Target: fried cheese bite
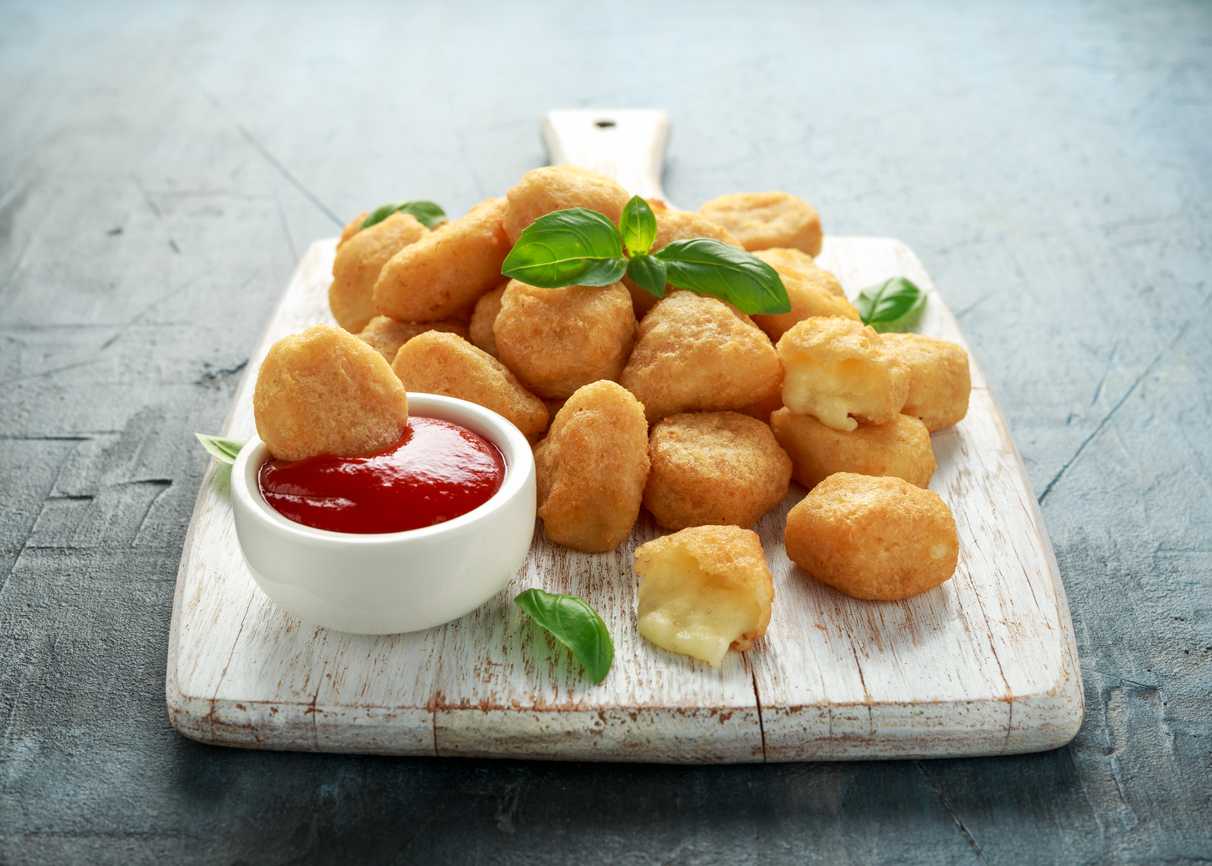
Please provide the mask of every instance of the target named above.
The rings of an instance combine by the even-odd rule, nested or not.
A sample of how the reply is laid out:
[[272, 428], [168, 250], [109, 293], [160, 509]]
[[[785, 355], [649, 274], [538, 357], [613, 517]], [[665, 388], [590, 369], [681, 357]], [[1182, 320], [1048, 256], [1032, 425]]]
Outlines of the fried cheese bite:
[[499, 313], [506, 283], [500, 286], [484, 295], [476, 302], [469, 325], [469, 339], [476, 346], [494, 357], [500, 358], [493, 329], [496, 318]]
[[337, 246], [338, 250], [348, 239], [360, 231], [363, 223], [369, 214], [369, 212], [365, 211], [360, 213], [343, 227]]
[[757, 533], [733, 526], [702, 526], [685, 529], [643, 544], [635, 552], [635, 569], [643, 578], [638, 588], [638, 630], [642, 636], [657, 646], [720, 666], [729, 648], [745, 651], [764, 635], [769, 624], [774, 593], [773, 583]]
[[827, 477], [788, 513], [784, 544], [789, 558], [815, 578], [854, 598], [895, 601], [933, 588], [951, 578], [958, 564], [958, 535], [952, 512], [938, 494], [898, 478], [839, 473]]
[[566, 164], [535, 169], [525, 174], [518, 183], [507, 192], [506, 197], [508, 203], [503, 215], [503, 225], [511, 247], [516, 243], [523, 230], [540, 217], [555, 211], [572, 208], [585, 208], [605, 215], [612, 223], [617, 224], [623, 208], [631, 197], [624, 188], [608, 177], [586, 169]]
[[909, 396], [901, 412], [921, 419], [930, 432], [956, 424], [966, 416], [971, 388], [970, 370], [967, 352], [956, 343], [915, 333], [881, 334], [881, 340], [910, 370]]
[[784, 404], [792, 413], [814, 415], [826, 425], [838, 430], [855, 430], [858, 421], [881, 425], [899, 415], [908, 395], [909, 369], [883, 346], [880, 335], [868, 326], [842, 317], [812, 317], [794, 325], [778, 341], [777, 350], [784, 372], [782, 395]]
[[616, 380], [628, 358], [635, 340], [635, 320], [630, 296], [620, 283], [602, 287], [571, 286], [549, 289], [533, 287], [512, 279], [506, 286], [493, 327], [499, 357], [534, 394], [549, 398], [568, 397], [584, 385], [603, 379]]
[[329, 303], [334, 317], [341, 326], [352, 333], [358, 334], [376, 314], [373, 293], [374, 286], [384, 265], [400, 250], [429, 234], [429, 230], [412, 215], [397, 212], [371, 227], [360, 230], [339, 247], [333, 265], [333, 281], [329, 289]]
[[[650, 251], [655, 252], [675, 241], [699, 238], [710, 238], [738, 248], [743, 248], [740, 242], [726, 230], [692, 211], [674, 211], [666, 209], [653, 210], [657, 226], [657, 233]], [[622, 281], [631, 293], [637, 319], [642, 318], [656, 303], [659, 299], [633, 282], [630, 278], [625, 276]], [[666, 292], [673, 288], [667, 284]]]
[[368, 322], [359, 334], [358, 337], [380, 353], [389, 364], [393, 362], [400, 347], [416, 336], [431, 330], [452, 333], [466, 338], [468, 334], [467, 326], [456, 320], [449, 320], [421, 323], [399, 322], [384, 316], [376, 316]]
[[778, 357], [768, 338], [747, 317], [717, 298], [677, 289], [667, 294], [641, 321], [637, 342], [618, 380], [643, 403], [650, 424], [672, 414], [689, 411], [736, 410], [767, 397], [777, 391], [783, 379]]
[[872, 476], [897, 476], [919, 487], [927, 487], [937, 467], [929, 434], [924, 424], [916, 418], [901, 414], [886, 423], [878, 425], [859, 424], [853, 431], [839, 431], [827, 426], [811, 415], [795, 415], [784, 407], [771, 415], [770, 424], [774, 436], [792, 460], [794, 480], [811, 490], [828, 476], [841, 472], [846, 472]]
[[512, 245], [500, 225], [506, 202], [503, 198], [485, 200], [460, 219], [448, 222], [398, 252], [384, 265], [373, 290], [374, 303], [379, 313], [400, 321], [423, 322], [450, 318], [461, 314], [501, 281], [500, 268]]
[[374, 452], [395, 443], [404, 432], [408, 417], [407, 391], [381, 355], [357, 337], [339, 328], [318, 324], [297, 335], [289, 336], [273, 344], [259, 370], [253, 400], [256, 431], [274, 457], [294, 462], [320, 454], [347, 456]]
[[743, 414], [728, 412], [682, 413], [668, 416], [654, 426], [649, 441], [650, 468], [642, 502], [662, 527], [675, 530], [702, 525], [733, 525], [747, 529], [788, 495], [793, 464], [765, 423]]
[[796, 249], [775, 248], [754, 252], [755, 256], [768, 264], [778, 272], [791, 302], [791, 312], [780, 314], [754, 314], [753, 320], [775, 343], [788, 330], [800, 321], [812, 317], [840, 316], [857, 321], [862, 320], [859, 312], [848, 300], [840, 284], [831, 273], [818, 267], [806, 253]]
[[785, 192], [771, 191], [760, 193], [742, 193], [725, 195], [707, 202], [698, 209], [701, 215], [725, 228], [740, 240], [746, 250], [753, 251], [776, 247], [799, 249], [813, 257], [820, 253], [823, 236], [818, 212], [801, 199]]
[[512, 423], [533, 443], [548, 425], [548, 411], [539, 399], [525, 389], [513, 374], [499, 361], [456, 334], [432, 330], [416, 336], [401, 347], [392, 367], [408, 391], [445, 395], [475, 403], [498, 413]]
[[538, 513], [548, 537], [555, 542], [588, 553], [609, 551], [626, 541], [638, 516], [644, 487], [649, 468], [647, 427], [642, 407], [630, 393], [612, 381], [600, 381], [579, 388], [556, 414], [547, 436], [534, 448], [537, 475]]

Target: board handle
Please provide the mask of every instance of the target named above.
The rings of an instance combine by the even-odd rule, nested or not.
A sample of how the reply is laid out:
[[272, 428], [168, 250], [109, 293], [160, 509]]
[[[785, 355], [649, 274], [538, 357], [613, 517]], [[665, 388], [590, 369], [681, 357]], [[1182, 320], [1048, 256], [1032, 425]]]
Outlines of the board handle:
[[633, 109], [571, 109], [550, 111], [542, 123], [542, 135], [551, 165], [570, 163], [596, 171], [616, 181], [631, 193], [647, 199], [658, 199], [668, 204], [661, 183], [665, 154], [670, 128], [668, 116], [664, 111]]

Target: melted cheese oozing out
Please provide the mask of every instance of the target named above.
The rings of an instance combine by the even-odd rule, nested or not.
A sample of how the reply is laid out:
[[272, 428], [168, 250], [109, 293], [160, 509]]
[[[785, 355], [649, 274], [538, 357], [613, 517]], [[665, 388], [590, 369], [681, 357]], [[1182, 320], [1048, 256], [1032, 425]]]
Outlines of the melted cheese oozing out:
[[825, 425], [837, 430], [852, 431], [858, 426], [850, 414], [871, 415], [881, 410], [879, 389], [871, 386], [880, 380], [874, 373], [872, 365], [859, 359], [847, 359], [831, 363], [822, 363], [808, 355], [802, 353], [787, 365], [782, 393], [784, 405], [793, 413], [813, 415]]

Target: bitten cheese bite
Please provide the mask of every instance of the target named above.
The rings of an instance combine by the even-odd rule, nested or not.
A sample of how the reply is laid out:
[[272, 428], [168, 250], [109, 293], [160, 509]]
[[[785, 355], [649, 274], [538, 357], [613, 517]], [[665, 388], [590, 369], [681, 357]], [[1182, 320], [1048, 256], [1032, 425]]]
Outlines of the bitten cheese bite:
[[[743, 248], [740, 242], [725, 229], [692, 211], [674, 211], [663, 208], [653, 210], [658, 230], [650, 251], [654, 253], [675, 241], [699, 238], [709, 238], [737, 248]], [[621, 280], [631, 293], [637, 318], [642, 318], [656, 303], [659, 299], [633, 282], [628, 276]], [[667, 292], [672, 288], [667, 284]]]
[[733, 526], [705, 526], [688, 528], [646, 543], [635, 550], [635, 569], [643, 577], [638, 589], [638, 629], [642, 636], [659, 647], [720, 666], [729, 648], [745, 651], [764, 634], [769, 623], [774, 592], [772, 580], [757, 533]]
[[511, 279], [506, 286], [493, 327], [499, 357], [534, 394], [550, 398], [567, 397], [584, 385], [603, 379], [617, 379], [631, 351], [635, 336], [635, 320], [630, 296], [620, 283], [602, 287], [571, 286], [551, 289], [537, 288]]
[[500, 310], [506, 283], [481, 297], [476, 303], [470, 320], [468, 337], [474, 345], [494, 357], [500, 358], [493, 330], [496, 318]]
[[425, 322], [455, 317], [471, 307], [479, 297], [501, 283], [500, 268], [512, 245], [500, 225], [505, 206], [505, 199], [488, 199], [475, 206], [465, 217], [447, 223], [401, 250], [384, 265], [373, 290], [374, 303], [379, 313], [400, 321]]
[[878, 600], [897, 600], [928, 590], [950, 579], [958, 563], [958, 535], [951, 511], [937, 494], [896, 477], [875, 477], [840, 472], [825, 479], [788, 513], [784, 544], [789, 558], [815, 578], [854, 598]]
[[400, 439], [408, 420], [407, 391], [380, 354], [346, 330], [318, 324], [299, 334], [281, 339], [272, 346], [259, 370], [253, 401], [257, 432], [275, 458], [296, 461], [320, 454], [347, 456], [372, 452], [387, 447]]
[[747, 529], [788, 495], [793, 465], [765, 423], [735, 412], [681, 413], [666, 417], [653, 428], [649, 441], [650, 468], [642, 502], [662, 527], [677, 530], [693, 526], [730, 524]]
[[373, 293], [374, 286], [384, 265], [403, 248], [429, 234], [429, 230], [412, 215], [397, 212], [371, 227], [359, 231], [339, 246], [332, 269], [334, 279], [328, 293], [330, 307], [338, 324], [352, 333], [359, 333], [376, 314]]
[[736, 410], [770, 396], [782, 383], [782, 369], [770, 340], [748, 318], [717, 298], [677, 289], [667, 294], [641, 321], [637, 342], [618, 380], [643, 403], [650, 424], [674, 413], [689, 411]]
[[539, 514], [549, 539], [582, 552], [603, 552], [617, 547], [629, 537], [639, 512], [645, 482], [649, 468], [647, 427], [642, 407], [631, 394], [614, 382], [601, 381], [579, 388], [556, 414], [548, 434], [535, 448]]
[[784, 407], [771, 415], [770, 424], [774, 436], [792, 460], [794, 480], [810, 490], [827, 477], [840, 471], [873, 476], [897, 476], [919, 487], [927, 487], [937, 467], [928, 430], [918, 419], [902, 414], [881, 425], [860, 424], [852, 431], [840, 431], [829, 427], [811, 415], [795, 415]]
[[756, 252], [755, 256], [770, 265], [778, 272], [789, 297], [792, 307], [791, 312], [780, 314], [755, 314], [752, 320], [776, 343], [785, 332], [800, 321], [815, 316], [840, 316], [857, 321], [862, 320], [859, 312], [848, 300], [840, 284], [832, 274], [818, 267], [806, 253], [796, 249], [773, 248]]
[[907, 366], [910, 372], [909, 394], [902, 413], [920, 418], [928, 430], [932, 432], [957, 423], [966, 416], [971, 388], [970, 372], [967, 352], [957, 344], [941, 339], [913, 333], [883, 334], [881, 338], [887, 348]]
[[432, 330], [448, 332], [464, 337], [468, 336], [468, 327], [456, 320], [449, 320], [421, 323], [399, 322], [384, 316], [376, 316], [367, 323], [358, 337], [380, 353], [389, 364], [393, 362], [400, 347], [417, 335]]
[[753, 251], [777, 247], [799, 249], [814, 257], [820, 253], [823, 236], [818, 213], [802, 199], [784, 192], [771, 191], [762, 193], [741, 193], [722, 196], [707, 202], [698, 210], [701, 215], [725, 228], [740, 240], [746, 250]]
[[779, 339], [777, 349], [784, 373], [782, 392], [784, 405], [794, 414], [811, 414], [833, 429], [850, 431], [857, 427], [857, 421], [879, 425], [891, 420], [900, 412], [908, 395], [909, 370], [880, 343], [880, 335], [871, 328], [842, 317], [813, 317], [796, 324]]
[[620, 215], [630, 196], [622, 186], [601, 174], [571, 164], [535, 169], [527, 173], [506, 193], [507, 205], [503, 217], [503, 226], [511, 246], [516, 243], [523, 230], [540, 217], [558, 210], [580, 207], [600, 213], [617, 225]]

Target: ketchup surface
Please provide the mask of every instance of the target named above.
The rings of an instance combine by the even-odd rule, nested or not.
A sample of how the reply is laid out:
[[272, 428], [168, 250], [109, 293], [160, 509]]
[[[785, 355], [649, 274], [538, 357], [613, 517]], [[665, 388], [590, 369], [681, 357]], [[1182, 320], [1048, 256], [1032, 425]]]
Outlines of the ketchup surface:
[[277, 511], [294, 522], [324, 530], [362, 534], [390, 533], [440, 524], [468, 512], [487, 501], [500, 487], [504, 478], [504, 459], [496, 447], [479, 435], [455, 423], [432, 418], [411, 416], [401, 440], [373, 454], [345, 457], [321, 455], [292, 463], [276, 459], [265, 462], [258, 471], [258, 484], [264, 499]]

